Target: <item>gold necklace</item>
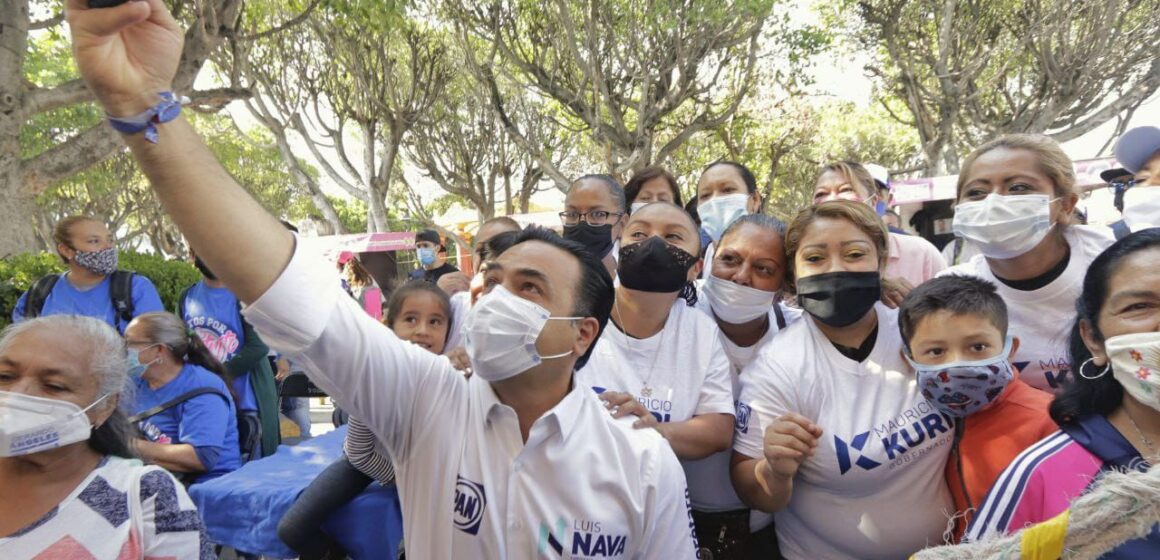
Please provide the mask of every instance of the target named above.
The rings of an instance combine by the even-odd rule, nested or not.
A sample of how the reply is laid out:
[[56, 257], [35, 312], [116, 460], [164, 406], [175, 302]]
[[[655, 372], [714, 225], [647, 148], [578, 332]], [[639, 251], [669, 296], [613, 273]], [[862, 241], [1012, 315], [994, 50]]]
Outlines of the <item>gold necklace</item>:
[[[647, 374], [642, 384], [641, 395], [646, 398], [651, 398], [654, 391], [650, 384], [651, 378], [655, 372], [655, 367], [662, 348], [665, 332], [665, 326], [667, 323], [667, 315], [666, 319], [660, 330], [661, 335], [651, 364]], [[620, 321], [619, 329], [624, 337], [626, 348], [631, 349], [630, 338], [624, 325], [623, 316], [619, 308], [618, 301], [619, 298], [614, 295], [614, 309]]]

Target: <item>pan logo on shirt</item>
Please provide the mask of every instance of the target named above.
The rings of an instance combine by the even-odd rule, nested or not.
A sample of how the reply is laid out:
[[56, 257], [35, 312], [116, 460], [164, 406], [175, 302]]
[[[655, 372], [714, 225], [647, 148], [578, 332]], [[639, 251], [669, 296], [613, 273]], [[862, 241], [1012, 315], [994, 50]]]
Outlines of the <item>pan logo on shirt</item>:
[[480, 527], [486, 505], [486, 495], [483, 485], [469, 480], [458, 475], [455, 490], [453, 523], [456, 528], [469, 534], [476, 535]]
[[568, 526], [566, 518], [559, 517], [553, 527], [546, 523], [540, 523], [538, 542], [538, 552], [541, 557], [554, 551], [556, 557], [565, 557], [565, 551], [570, 552], [566, 557], [574, 559], [586, 559], [618, 557], [624, 555], [628, 540], [628, 535], [611, 533], [601, 526], [601, 522], [590, 520], [576, 519], [572, 522], [570, 547], [568, 544]]
[[926, 454], [931, 448], [920, 448], [920, 444], [933, 442], [942, 434], [950, 433], [954, 423], [950, 417], [935, 410], [929, 402], [923, 401], [888, 422], [856, 435], [848, 441], [836, 435], [833, 436], [840, 474], [844, 475], [856, 466], [867, 472], [887, 463], [891, 469], [910, 462]]
[[215, 358], [221, 362], [226, 362], [237, 352], [241, 345], [238, 335], [226, 324], [212, 317], [198, 316], [192, 318], [187, 322]]

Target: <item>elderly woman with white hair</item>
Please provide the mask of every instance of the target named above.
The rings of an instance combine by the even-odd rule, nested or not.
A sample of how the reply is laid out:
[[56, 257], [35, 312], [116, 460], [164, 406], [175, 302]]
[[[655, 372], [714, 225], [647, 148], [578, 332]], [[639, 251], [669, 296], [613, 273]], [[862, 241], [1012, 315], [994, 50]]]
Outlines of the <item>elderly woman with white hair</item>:
[[136, 461], [129, 441], [132, 429], [119, 405], [128, 384], [126, 347], [115, 329], [98, 319], [69, 315], [57, 315], [34, 319], [8, 327], [0, 335], [0, 497], [0, 558], [215, 558], [200, 519], [184, 488], [165, 470]]

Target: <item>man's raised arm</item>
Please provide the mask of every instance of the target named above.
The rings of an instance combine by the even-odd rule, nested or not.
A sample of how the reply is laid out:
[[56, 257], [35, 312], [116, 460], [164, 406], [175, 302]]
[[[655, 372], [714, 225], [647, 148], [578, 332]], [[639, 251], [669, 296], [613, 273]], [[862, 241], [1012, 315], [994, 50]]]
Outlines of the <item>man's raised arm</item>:
[[[126, 135], [124, 139], [152, 184], [164, 208], [206, 264], [243, 302], [253, 302], [267, 290], [290, 260], [294, 247], [294, 237], [227, 173], [185, 119], [181, 117], [157, 127], [158, 143], [150, 143], [142, 133]], [[86, 0], [67, 0], [66, 16], [73, 40], [74, 56], [82, 77], [111, 117], [133, 117], [160, 103], [158, 93], [169, 91], [182, 53], [183, 33], [162, 0], [135, 0], [113, 8], [89, 9]]]

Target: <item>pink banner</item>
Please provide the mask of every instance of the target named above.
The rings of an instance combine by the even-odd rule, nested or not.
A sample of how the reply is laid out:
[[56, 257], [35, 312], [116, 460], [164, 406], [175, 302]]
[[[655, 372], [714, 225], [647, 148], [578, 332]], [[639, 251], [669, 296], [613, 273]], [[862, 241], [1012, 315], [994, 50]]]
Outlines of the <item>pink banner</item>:
[[329, 258], [337, 259], [342, 252], [360, 253], [375, 252], [384, 252], [404, 250], [413, 250], [415, 246], [415, 232], [379, 232], [377, 233], [338, 235], [324, 236], [310, 239], [311, 243], [319, 247], [322, 253]]
[[[957, 175], [950, 175], [932, 178], [904, 179], [891, 182], [894, 204], [905, 204], [952, 199], [956, 197]], [[1076, 178], [1076, 184], [1078, 188], [1090, 187], [1104, 183], [1098, 174], [1108, 169], [1120, 167], [1113, 157], [1074, 161], [1074, 167]]]

